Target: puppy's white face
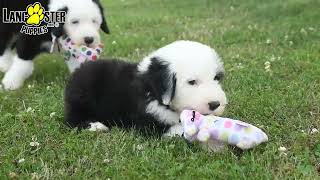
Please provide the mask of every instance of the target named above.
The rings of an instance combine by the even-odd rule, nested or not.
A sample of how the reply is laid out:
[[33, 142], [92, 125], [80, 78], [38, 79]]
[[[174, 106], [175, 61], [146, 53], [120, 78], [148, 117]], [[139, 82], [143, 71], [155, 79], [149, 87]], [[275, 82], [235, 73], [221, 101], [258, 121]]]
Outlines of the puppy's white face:
[[199, 58], [191, 63], [186, 63], [181, 65], [179, 69], [180, 71], [176, 74], [177, 78], [175, 97], [172, 99], [171, 106], [176, 109], [180, 112], [185, 109], [190, 109], [195, 110], [203, 114], [208, 114], [221, 115], [223, 112], [227, 103], [227, 99], [225, 94], [221, 86], [219, 81], [223, 75], [223, 70], [218, 67], [216, 62], [212, 61], [212, 59], [204, 59], [203, 63]]
[[156, 57], [160, 60], [166, 62], [170, 71], [175, 77], [175, 87], [171, 90], [175, 91], [171, 97], [167, 97], [173, 92], [169, 90], [169, 91], [163, 94], [163, 104], [167, 102], [170, 107], [180, 112], [185, 109], [190, 109], [198, 111], [203, 114], [208, 114], [221, 115], [223, 112], [227, 103], [227, 98], [220, 84], [224, 72], [223, 65], [219, 57], [213, 49], [200, 43], [188, 41], [177, 41], [162, 48], [156, 51], [144, 60], [139, 66], [139, 71], [143, 71], [147, 69], [150, 64], [147, 59], [151, 57]]
[[80, 1], [71, 6], [69, 6], [65, 24], [64, 27], [68, 35], [76, 44], [81, 45], [86, 45], [90, 47], [94, 47], [98, 44], [100, 43], [100, 37], [99, 32], [100, 26], [102, 22], [102, 18], [100, 12], [100, 11], [97, 5], [91, 1], [80, 0]]
[[94, 47], [100, 43], [100, 37], [99, 32], [101, 25], [103, 21], [103, 16], [97, 4], [91, 0], [54, 0], [50, 5], [50, 10], [54, 10], [53, 11], [65, 8], [67, 8], [66, 21], [64, 25], [64, 29], [67, 35], [78, 45], [85, 45], [90, 47]]

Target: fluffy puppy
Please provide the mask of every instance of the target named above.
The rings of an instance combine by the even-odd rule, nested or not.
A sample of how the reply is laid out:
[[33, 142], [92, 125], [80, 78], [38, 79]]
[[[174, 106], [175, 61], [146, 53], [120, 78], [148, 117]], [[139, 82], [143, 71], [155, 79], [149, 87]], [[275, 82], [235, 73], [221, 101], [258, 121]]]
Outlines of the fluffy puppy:
[[73, 74], [66, 88], [65, 95], [65, 115], [66, 121], [71, 127], [88, 128], [93, 131], [98, 130], [106, 130], [111, 127], [116, 126], [126, 128], [134, 127], [141, 130], [150, 129], [152, 133], [169, 136], [178, 135], [183, 135], [182, 127], [179, 121], [180, 112], [185, 109], [193, 109], [205, 114], [213, 114], [218, 115], [222, 114], [227, 103], [227, 98], [220, 84], [224, 72], [223, 65], [215, 51], [210, 47], [197, 42], [187, 41], [177, 41], [152, 53], [141, 62], [137, 64], [118, 60], [111, 60], [85, 63]]
[[[60, 11], [66, 12], [65, 23], [58, 23], [58, 27], [49, 28], [47, 33], [40, 35], [29, 35], [19, 32], [23, 24], [9, 23], [4, 23], [0, 19], [0, 72], [6, 73], [5, 74], [1, 82], [6, 90], [15, 90], [21, 87], [26, 79], [31, 76], [34, 68], [33, 59], [42, 52], [49, 52], [52, 44], [52, 36], [59, 37], [63, 35], [68, 35], [77, 45], [85, 45], [90, 47], [94, 47], [100, 43], [100, 39], [99, 30], [102, 29], [105, 33], [109, 33], [109, 31], [102, 6], [98, 0], [29, 0], [27, 1], [23, 0], [18, 2], [10, 0], [1, 0], [1, 15], [3, 15], [2, 8], [6, 8], [8, 12], [24, 11], [26, 14], [26, 8], [35, 3], [40, 3], [44, 10], [53, 12]], [[70, 71], [81, 65], [77, 62], [66, 61]], [[46, 25], [46, 23], [42, 21], [41, 25]]]

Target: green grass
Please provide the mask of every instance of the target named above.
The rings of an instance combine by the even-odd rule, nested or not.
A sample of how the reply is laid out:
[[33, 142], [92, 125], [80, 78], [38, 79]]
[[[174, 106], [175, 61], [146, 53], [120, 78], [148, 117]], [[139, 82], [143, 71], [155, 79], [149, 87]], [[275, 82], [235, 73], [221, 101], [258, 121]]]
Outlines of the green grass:
[[[117, 57], [138, 61], [153, 50], [179, 39], [195, 40], [211, 45], [223, 58], [227, 74], [223, 83], [230, 101], [225, 116], [246, 120], [263, 128], [270, 137], [270, 141], [249, 151], [240, 153], [232, 148], [218, 154], [211, 154], [204, 151], [196, 145], [187, 145], [183, 139], [157, 139], [140, 137], [134, 130], [128, 132], [120, 129], [114, 129], [109, 133], [93, 133], [85, 131], [78, 133], [66, 127], [63, 123], [63, 92], [68, 73], [60, 55], [42, 55], [37, 59], [35, 72], [22, 89], [14, 92], [0, 92], [0, 179], [13, 178], [20, 178], [105, 179], [194, 179], [198, 177], [205, 179], [319, 179], [320, 165], [320, 135], [309, 133], [312, 128], [320, 129], [320, 10], [320, 3], [316, 0], [259, 1], [251, 0], [228, 1], [216, 0], [102, 0], [107, 11], [108, 21], [112, 34], [103, 37], [106, 47], [103, 57]], [[32, 136], [40, 144], [39, 148], [31, 148]], [[271, 72], [266, 72], [264, 62], [271, 62]], [[287, 148], [286, 155], [277, 150], [281, 145]], [[24, 158], [24, 162], [16, 163]]]

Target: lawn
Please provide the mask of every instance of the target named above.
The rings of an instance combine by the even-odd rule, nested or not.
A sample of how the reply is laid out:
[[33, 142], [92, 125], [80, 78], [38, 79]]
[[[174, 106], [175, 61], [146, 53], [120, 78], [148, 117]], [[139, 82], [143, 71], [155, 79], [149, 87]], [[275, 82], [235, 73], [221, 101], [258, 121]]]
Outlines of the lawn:
[[[128, 131], [114, 129], [109, 133], [76, 132], [63, 125], [63, 94], [65, 83], [68, 77], [68, 71], [60, 55], [43, 54], [37, 58], [35, 72], [22, 89], [14, 92], [0, 92], [0, 179], [14, 178], [77, 179], [193, 179], [197, 178], [206, 179], [319, 179], [320, 167], [320, 134], [314, 131], [320, 127], [320, 0], [293, 0], [281, 1], [267, 0], [263, 1], [251, 0], [226, 1], [220, 0], [101, 0], [107, 11], [107, 18], [112, 35], [102, 36], [106, 46], [103, 57], [115, 57], [139, 61], [153, 50], [179, 39], [195, 40], [208, 44], [216, 49], [224, 61], [227, 76], [223, 82], [229, 101], [229, 105], [224, 116], [245, 120], [264, 129], [269, 136], [270, 141], [249, 151], [241, 152], [230, 147], [223, 153], [207, 153], [196, 145], [189, 145], [181, 138], [166, 139], [146, 138], [138, 135], [134, 130]], [[279, 147], [285, 147], [286, 151], [279, 151]]]

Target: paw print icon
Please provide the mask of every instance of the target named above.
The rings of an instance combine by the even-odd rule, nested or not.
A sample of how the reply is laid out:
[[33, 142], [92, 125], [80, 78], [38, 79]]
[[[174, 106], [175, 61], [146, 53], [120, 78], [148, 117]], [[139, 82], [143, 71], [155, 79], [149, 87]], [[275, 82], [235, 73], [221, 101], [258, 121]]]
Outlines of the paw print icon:
[[29, 25], [38, 25], [36, 26], [40, 25], [41, 22], [44, 18], [44, 9], [41, 5], [41, 4], [37, 2], [37, 3], [32, 4], [34, 5], [29, 5], [27, 8], [27, 13], [28, 11], [29, 18], [28, 18], [26, 23]]

